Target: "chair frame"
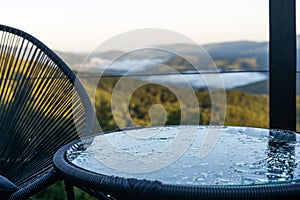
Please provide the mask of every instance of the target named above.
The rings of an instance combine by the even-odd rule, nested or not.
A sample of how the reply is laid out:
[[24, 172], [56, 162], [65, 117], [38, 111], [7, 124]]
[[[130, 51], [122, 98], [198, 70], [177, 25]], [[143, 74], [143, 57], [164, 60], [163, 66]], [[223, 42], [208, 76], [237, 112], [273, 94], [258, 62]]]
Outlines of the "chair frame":
[[[25, 32], [18, 29], [3, 25], [0, 24], [0, 31], [4, 32], [18, 36], [27, 41], [31, 43], [37, 48], [43, 52], [49, 58], [55, 63], [71, 82], [76, 89], [79, 95], [84, 107], [85, 111], [85, 116], [86, 121], [83, 133], [84, 134], [80, 136], [85, 136], [90, 134], [93, 132], [95, 117], [94, 110], [89, 97], [86, 91], [81, 83], [77, 77], [71, 69], [64, 63], [60, 57], [56, 55], [56, 54], [40, 41], [31, 35]], [[57, 181], [61, 179], [57, 173], [52, 166], [48, 166], [48, 172], [45, 174], [45, 170], [40, 170], [41, 174], [44, 174], [42, 177], [27, 185], [21, 188], [17, 191], [8, 197], [9, 200], [24, 199], [28, 198], [36, 194], [40, 191], [55, 183]], [[72, 192], [72, 188], [73, 188], [70, 184], [66, 184], [66, 189], [68, 189], [67, 193], [68, 195], [68, 199], [74, 199], [74, 195]], [[65, 144], [61, 144], [62, 147]]]

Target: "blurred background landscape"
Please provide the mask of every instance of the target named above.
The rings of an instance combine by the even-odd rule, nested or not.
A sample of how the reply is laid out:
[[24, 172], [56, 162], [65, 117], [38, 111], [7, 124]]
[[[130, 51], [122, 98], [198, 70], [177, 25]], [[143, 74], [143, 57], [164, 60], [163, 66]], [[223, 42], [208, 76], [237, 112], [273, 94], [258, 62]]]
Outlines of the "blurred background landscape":
[[[181, 105], [173, 91], [178, 91], [182, 94], [190, 93], [192, 89], [196, 96], [200, 112], [199, 124], [204, 125], [210, 124], [212, 112], [211, 96], [204, 79], [213, 80], [218, 77], [222, 79], [226, 94], [226, 108], [225, 125], [261, 127], [269, 128], [269, 0], [263, 0], [211, 0], [163, 1], [155, 0], [147, 2], [134, 0], [122, 1], [115, 0], [109, 1], [94, 0], [80, 1], [62, 1], [58, 0], [46, 1], [41, 4], [35, 0], [21, 1], [13, 0], [2, 3], [0, 15], [1, 23], [10, 26], [26, 31], [40, 40], [57, 53], [70, 67], [74, 72], [80, 74], [80, 79], [91, 97], [101, 128], [105, 131], [131, 126], [133, 121], [136, 126], [156, 125], [159, 121], [151, 121], [150, 111], [153, 106], [159, 104], [164, 108], [166, 116], [165, 125], [189, 124], [188, 116], [182, 116], [180, 105], [192, 113], [196, 113], [196, 108], [190, 105]], [[120, 49], [118, 44], [109, 49], [95, 52], [96, 47], [118, 34], [140, 28], [154, 28], [171, 30], [184, 35], [199, 44], [205, 49], [215, 65], [202, 65], [202, 59], [197, 50], [200, 46], [173, 41], [171, 42], [165, 37], [166, 43], [155, 43], [157, 38], [153, 38], [156, 47], [171, 50], [185, 56], [152, 51], [145, 53], [127, 53], [126, 49]], [[112, 114], [111, 101], [114, 88], [127, 71], [131, 70], [135, 66], [145, 66], [135, 75], [126, 77], [126, 83], [128, 87], [138, 84], [144, 85], [136, 89], [130, 98], [129, 105], [124, 103], [120, 106], [124, 108]], [[63, 182], [59, 183], [41, 192], [32, 199], [37, 200], [46, 200], [51, 199], [62, 200], [66, 199]], [[297, 131], [300, 131], [300, 74], [297, 73]], [[76, 198], [82, 200], [90, 200], [95, 198], [76, 188]], [[300, 36], [297, 36], [297, 72], [300, 71]], [[297, 4], [296, 12], [297, 16], [297, 34], [300, 34], [299, 4]], [[223, 124], [222, 113], [218, 113], [218, 105], [213, 105], [217, 108], [216, 117], [217, 123]], [[202, 78], [188, 60], [201, 66]], [[179, 78], [180, 76], [188, 80], [192, 88], [186, 88]], [[165, 65], [179, 73], [173, 74], [164, 70], [159, 65]], [[119, 93], [120, 99], [125, 98], [126, 94]], [[131, 121], [126, 114], [127, 107], [130, 114]], [[221, 91], [223, 89], [216, 86], [215, 91]], [[182, 122], [181, 117], [187, 119]]]

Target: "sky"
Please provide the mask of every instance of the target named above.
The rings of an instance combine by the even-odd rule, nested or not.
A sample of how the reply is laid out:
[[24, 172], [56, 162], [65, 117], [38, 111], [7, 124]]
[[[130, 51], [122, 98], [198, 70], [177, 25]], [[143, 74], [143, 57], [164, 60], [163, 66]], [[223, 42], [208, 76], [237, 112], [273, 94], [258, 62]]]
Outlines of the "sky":
[[[127, 31], [144, 28], [155, 28], [171, 30], [182, 34], [201, 45], [209, 43], [228, 41], [243, 40], [266, 41], [269, 33], [268, 28], [268, 0], [168, 0], [153, 0], [149, 1], [135, 0], [87, 0], [83, 1], [75, 0], [56, 0], [46, 1], [28, 0], [24, 1], [18, 0], [9, 0], [1, 3], [0, 24], [11, 26], [22, 30], [31, 34], [40, 40], [52, 49], [73, 52], [91, 52], [100, 45], [114, 36]], [[300, 31], [299, 22], [296, 27]]]

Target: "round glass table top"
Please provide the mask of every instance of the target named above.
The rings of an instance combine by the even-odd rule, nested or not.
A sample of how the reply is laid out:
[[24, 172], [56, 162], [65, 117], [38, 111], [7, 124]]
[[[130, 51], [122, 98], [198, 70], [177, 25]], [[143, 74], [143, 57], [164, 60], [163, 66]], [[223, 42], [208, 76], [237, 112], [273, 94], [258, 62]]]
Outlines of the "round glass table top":
[[242, 127], [219, 127], [197, 126], [171, 126], [169, 127], [151, 127], [127, 129], [99, 135], [84, 139], [74, 145], [67, 151], [66, 156], [67, 160], [73, 165], [82, 169], [104, 175], [138, 179], [157, 180], [167, 184], [194, 185], [253, 185], [287, 183], [300, 182], [300, 168], [299, 164], [300, 156], [300, 143], [299, 135], [290, 131]]

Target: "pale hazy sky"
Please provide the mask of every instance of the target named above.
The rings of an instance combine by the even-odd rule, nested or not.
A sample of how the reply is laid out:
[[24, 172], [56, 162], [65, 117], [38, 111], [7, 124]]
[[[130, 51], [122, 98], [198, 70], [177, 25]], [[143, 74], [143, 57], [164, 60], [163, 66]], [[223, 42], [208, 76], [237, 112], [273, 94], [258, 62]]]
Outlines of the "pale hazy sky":
[[[90, 52], [103, 42], [120, 33], [140, 28], [159, 28], [168, 29], [182, 34], [186, 36], [200, 44], [204, 44], [214, 42], [238, 40], [250, 40], [263, 41], [268, 40], [268, 0], [167, 0], [153, 0], [149, 1], [135, 0], [105, 0], [86, 0], [82, 1], [74, 0], [55, 0], [47, 1], [29, 0], [23, 1], [9, 0], [1, 3], [0, 19], [0, 23], [21, 29], [35, 36], [52, 49], [77, 52]], [[299, 21], [297, 23], [298, 31], [300, 31]]]

